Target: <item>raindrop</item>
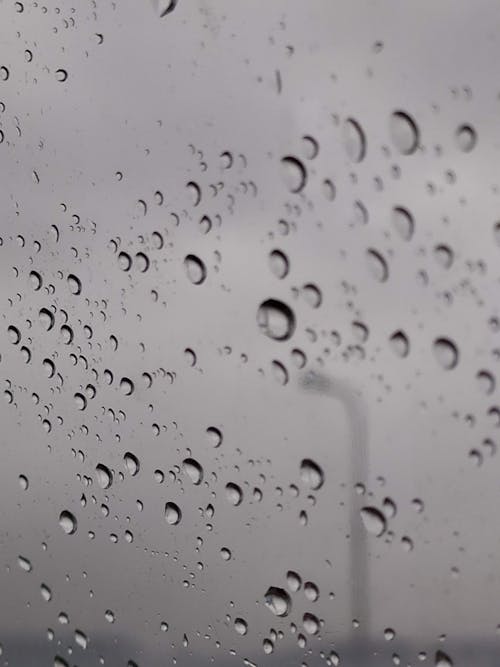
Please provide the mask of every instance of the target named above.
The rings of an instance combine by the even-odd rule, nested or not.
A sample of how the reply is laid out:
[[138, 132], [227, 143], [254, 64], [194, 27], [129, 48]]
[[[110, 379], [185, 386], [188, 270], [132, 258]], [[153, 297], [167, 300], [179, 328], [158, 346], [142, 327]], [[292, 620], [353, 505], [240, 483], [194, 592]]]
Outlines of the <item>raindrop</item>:
[[178, 4], [178, 0], [153, 0], [157, 12], [159, 17], [161, 18], [167, 15], [173, 11]]
[[373, 507], [365, 507], [360, 510], [361, 518], [366, 529], [369, 533], [378, 537], [384, 533], [386, 529], [386, 520], [382, 513], [377, 509]]
[[409, 155], [415, 152], [418, 146], [419, 140], [419, 132], [415, 121], [407, 114], [401, 111], [397, 111], [392, 114], [390, 121], [390, 134], [393, 143], [399, 152], [404, 155]]
[[307, 172], [302, 162], [296, 158], [291, 156], [287, 156], [281, 159], [283, 181], [287, 189], [292, 193], [298, 193], [305, 187], [307, 180]]
[[193, 484], [198, 485], [202, 482], [203, 478], [203, 471], [202, 467], [194, 458], [188, 458], [183, 461], [183, 470], [193, 483]]
[[7, 330], [10, 342], [16, 345], [20, 342], [21, 336], [19, 329], [18, 330], [16, 326], [10, 325]]
[[236, 632], [240, 635], [244, 635], [247, 634], [248, 628], [248, 626], [245, 620], [241, 618], [236, 618], [234, 622], [234, 628]]
[[167, 502], [165, 506], [165, 518], [166, 522], [170, 525], [177, 525], [181, 520], [182, 515], [179, 507], [175, 503], [171, 502]]
[[291, 599], [288, 593], [283, 589], [275, 587], [270, 587], [265, 594], [265, 605], [275, 616], [285, 617], [290, 613], [291, 607]]
[[448, 370], [455, 368], [458, 362], [459, 354], [457, 346], [449, 339], [445, 338], [439, 338], [434, 341], [433, 349], [435, 357], [442, 368]]
[[135, 455], [130, 452], [126, 452], [124, 456], [124, 462], [127, 470], [131, 476], [135, 476], [139, 472], [140, 466], [139, 460]]
[[343, 143], [346, 153], [350, 160], [356, 163], [361, 162], [365, 156], [366, 152], [366, 141], [364, 131], [356, 120], [350, 118], [345, 121], [343, 128]]
[[52, 593], [50, 589], [46, 584], [42, 583], [40, 587], [40, 589], [41, 595], [44, 600], [48, 602], [52, 599]]
[[184, 265], [187, 277], [193, 284], [197, 285], [201, 284], [205, 281], [206, 277], [206, 268], [202, 260], [192, 254], [190, 254], [185, 257], [184, 261]]
[[389, 273], [388, 268], [387, 262], [380, 253], [373, 249], [369, 249], [366, 253], [368, 263], [368, 267], [370, 272], [374, 279], [379, 282], [383, 282], [387, 281]]
[[133, 393], [134, 389], [134, 385], [132, 381], [128, 378], [124, 377], [120, 380], [120, 388], [123, 394], [127, 396], [131, 395]]
[[468, 124], [464, 124], [459, 127], [456, 131], [455, 136], [457, 145], [460, 150], [464, 152], [468, 152], [472, 151], [475, 146], [477, 142], [477, 136], [474, 128]]
[[395, 207], [392, 211], [392, 224], [397, 232], [403, 240], [408, 241], [412, 238], [414, 231], [415, 223], [414, 225], [414, 220], [410, 212], [406, 209], [402, 207]]
[[41, 288], [42, 284], [42, 279], [41, 275], [37, 272], [35, 271], [31, 271], [29, 275], [30, 281], [31, 287], [32, 285], [33, 290], [37, 291]]
[[20, 555], [18, 557], [18, 564], [20, 568], [26, 572], [31, 572], [32, 570], [32, 565], [30, 561], [26, 558]]
[[242, 493], [241, 488], [237, 485], [233, 483], [228, 483], [225, 488], [227, 500], [234, 506], [238, 506], [242, 501], [243, 494]]
[[41, 308], [39, 312], [39, 319], [40, 323], [47, 332], [53, 328], [55, 319], [53, 313], [49, 310], [45, 308]]
[[302, 583], [301, 578], [296, 572], [289, 570], [286, 575], [287, 584], [289, 588], [292, 592], [297, 592], [300, 588]]
[[87, 647], [88, 643], [88, 639], [87, 637], [81, 630], [75, 629], [75, 634], [74, 632], [75, 640], [76, 644], [82, 648], [84, 651]]
[[453, 663], [449, 656], [447, 654], [440, 650], [438, 650], [435, 655], [435, 667], [452, 667]]
[[316, 616], [310, 613], [305, 613], [303, 616], [303, 626], [307, 634], [312, 635], [316, 635], [319, 631], [319, 622]]
[[97, 480], [99, 485], [102, 489], [106, 489], [110, 487], [112, 483], [113, 479], [112, 473], [108, 467], [103, 464], [98, 464], [96, 467], [96, 472]]
[[79, 278], [73, 274], [68, 274], [67, 279], [68, 286], [72, 294], [76, 295], [80, 295], [82, 287], [81, 282]]
[[83, 411], [87, 406], [87, 400], [84, 395], [80, 393], [76, 393], [74, 396], [75, 402], [77, 409]]
[[57, 81], [62, 82], [66, 81], [68, 77], [68, 74], [66, 70], [62, 69], [57, 69], [55, 73]]
[[313, 308], [318, 308], [321, 304], [322, 300], [322, 296], [321, 292], [318, 287], [313, 284], [305, 284], [302, 289], [302, 293], [306, 302]]
[[389, 340], [390, 346], [393, 352], [398, 356], [402, 358], [408, 356], [409, 352], [409, 341], [406, 335], [403, 331], [399, 330], [392, 334]]
[[119, 268], [123, 270], [123, 271], [127, 271], [131, 269], [132, 261], [131, 256], [124, 252], [120, 252], [118, 256], [118, 262]]
[[495, 379], [489, 371], [483, 370], [477, 373], [476, 376], [478, 383], [480, 389], [483, 394], [489, 395], [493, 393], [495, 389]]
[[207, 427], [206, 431], [208, 438], [209, 444], [214, 447], [218, 447], [221, 445], [223, 437], [221, 431], [214, 427]]
[[433, 251], [434, 257], [436, 261], [442, 268], [446, 269], [450, 268], [453, 262], [453, 251], [447, 246], [442, 244], [435, 246]]
[[68, 511], [62, 511], [59, 517], [59, 524], [62, 529], [66, 534], [70, 535], [75, 533], [77, 528], [77, 523], [76, 519], [73, 514]]
[[303, 483], [313, 490], [316, 490], [320, 489], [324, 481], [324, 474], [320, 466], [310, 459], [303, 459], [300, 465], [300, 477]]
[[289, 264], [287, 256], [283, 252], [279, 250], [273, 250], [269, 256], [269, 261], [270, 267], [272, 272], [277, 278], [282, 279], [286, 277], [289, 271]]
[[314, 602], [318, 600], [319, 596], [319, 591], [317, 586], [312, 582], [309, 581], [304, 584], [304, 593], [306, 597], [310, 602]]
[[201, 194], [201, 190], [198, 184], [192, 181], [187, 183], [186, 187], [190, 198], [192, 202], [193, 206], [197, 206], [200, 203], [202, 195]]
[[293, 335], [295, 328], [295, 315], [289, 306], [282, 302], [274, 299], [268, 299], [259, 306], [257, 314], [257, 322], [260, 329], [264, 333], [270, 338], [283, 341], [288, 339]]

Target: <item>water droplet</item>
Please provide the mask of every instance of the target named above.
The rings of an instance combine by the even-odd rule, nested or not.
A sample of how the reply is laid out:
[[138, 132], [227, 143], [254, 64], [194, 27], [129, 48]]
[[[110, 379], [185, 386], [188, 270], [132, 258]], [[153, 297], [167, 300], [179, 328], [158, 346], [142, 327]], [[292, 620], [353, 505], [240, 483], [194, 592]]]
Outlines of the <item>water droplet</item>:
[[222, 434], [220, 430], [214, 427], [207, 427], [206, 431], [208, 438], [209, 444], [214, 447], [218, 447], [221, 445], [223, 438]]
[[182, 516], [180, 508], [175, 503], [171, 502], [167, 502], [165, 506], [165, 518], [166, 522], [170, 525], [177, 525], [181, 520]]
[[132, 381], [128, 378], [124, 377], [120, 380], [120, 388], [123, 394], [127, 396], [131, 395], [133, 393], [134, 389], [134, 385]]
[[118, 256], [118, 265], [121, 270], [126, 271], [130, 270], [132, 263], [132, 261], [131, 256], [124, 252], [120, 252]]
[[110, 623], [114, 623], [115, 621], [115, 615], [113, 611], [108, 609], [109, 610], [106, 610], [104, 615], [106, 620]]
[[259, 306], [257, 314], [257, 322], [260, 329], [264, 333], [270, 338], [283, 341], [288, 339], [293, 335], [295, 328], [295, 316], [290, 307], [283, 302], [273, 299], [268, 299]]
[[22, 490], [27, 490], [29, 487], [29, 483], [28, 479], [25, 475], [21, 474], [18, 478], [19, 483]]
[[198, 485], [202, 482], [203, 478], [203, 471], [202, 467], [196, 460], [191, 458], [188, 458], [183, 461], [183, 469], [185, 473], [191, 480], [193, 484]]
[[70, 290], [72, 294], [77, 295], [81, 294], [82, 287], [81, 282], [79, 278], [73, 274], [69, 274], [67, 277], [67, 283]]
[[389, 340], [391, 348], [396, 355], [402, 358], [408, 356], [409, 352], [409, 341], [406, 335], [403, 331], [399, 330], [392, 334]]
[[463, 124], [456, 131], [455, 137], [457, 145], [460, 150], [464, 152], [468, 152], [472, 151], [476, 144], [477, 140], [477, 136], [475, 131], [473, 127], [467, 124]]
[[307, 634], [312, 635], [316, 635], [319, 631], [320, 626], [317, 617], [310, 613], [305, 613], [303, 616], [303, 626]]
[[476, 375], [479, 387], [481, 392], [487, 395], [494, 393], [496, 383], [494, 377], [490, 372], [485, 370], [480, 370]]
[[286, 575], [287, 584], [289, 588], [292, 592], [297, 592], [300, 588], [302, 583], [301, 578], [296, 572], [289, 570]]
[[321, 304], [322, 300], [322, 296], [321, 292], [317, 286], [313, 284], [307, 284], [302, 287], [302, 293], [306, 302], [313, 308], [318, 308]]
[[21, 335], [19, 329], [18, 330], [16, 326], [10, 325], [7, 330], [10, 342], [16, 345], [20, 342], [21, 338]]
[[433, 251], [434, 257], [436, 261], [442, 268], [446, 269], [450, 268], [453, 262], [453, 251], [447, 246], [442, 244], [436, 246]]
[[140, 466], [139, 460], [135, 455], [130, 452], [126, 452], [124, 456], [125, 465], [127, 469], [131, 476], [135, 476], [139, 472]]
[[384, 533], [386, 529], [386, 520], [382, 513], [377, 509], [373, 507], [363, 507], [360, 512], [363, 523], [366, 529], [369, 533], [378, 537]]
[[449, 370], [454, 368], [458, 365], [459, 354], [457, 346], [449, 339], [445, 338], [439, 338], [434, 341], [433, 347], [434, 355], [440, 366], [444, 369]]
[[319, 590], [317, 586], [312, 582], [309, 581], [304, 584], [304, 593], [306, 597], [310, 602], [314, 602], [318, 600], [319, 596]]
[[307, 172], [302, 162], [296, 158], [291, 156], [287, 156], [281, 159], [283, 181], [287, 189], [292, 193], [298, 193], [305, 187], [307, 180]]
[[279, 250], [273, 250], [269, 256], [269, 261], [270, 267], [272, 272], [277, 278], [282, 279], [286, 277], [289, 271], [289, 264], [287, 256], [283, 252]]
[[160, 18], [163, 18], [174, 10], [178, 3], [178, 0], [153, 0], [153, 3], [156, 9], [157, 13]]
[[84, 651], [87, 647], [88, 643], [88, 639], [86, 635], [81, 630], [75, 629], [75, 634], [74, 632], [75, 640], [76, 644], [82, 648]]
[[413, 237], [415, 225], [413, 217], [409, 211], [402, 207], [394, 207], [392, 213], [392, 224], [399, 235], [403, 240], [408, 241]]
[[197, 285], [201, 284], [205, 281], [206, 277], [206, 268], [204, 264], [201, 259], [194, 255], [190, 254], [185, 257], [184, 261], [184, 265], [187, 277], [193, 284]]
[[324, 481], [324, 474], [320, 466], [310, 459], [303, 459], [300, 465], [300, 477], [303, 483], [313, 490], [316, 490], [320, 489]]
[[68, 511], [62, 511], [59, 517], [59, 524], [62, 529], [66, 534], [70, 535], [75, 533], [77, 529], [77, 523], [76, 519], [73, 514]]
[[52, 599], [52, 593], [50, 589], [46, 584], [42, 583], [40, 587], [40, 589], [41, 595], [44, 600], [48, 602]]
[[386, 628], [384, 631], [384, 638], [388, 641], [390, 641], [394, 639], [395, 635], [395, 633], [393, 629], [391, 628]]
[[442, 651], [438, 650], [435, 655], [435, 667], [453, 667], [453, 663], [451, 659], [447, 654]]
[[87, 406], [87, 400], [83, 394], [79, 393], [74, 394], [74, 398], [77, 409], [83, 411]]
[[20, 568], [26, 572], [31, 572], [32, 570], [32, 565], [30, 561], [26, 558], [20, 555], [18, 557], [18, 564]]
[[242, 502], [243, 495], [240, 487], [233, 483], [228, 483], [225, 488], [226, 494], [227, 499], [232, 505], [237, 506]]
[[45, 308], [41, 308], [39, 312], [39, 319], [40, 323], [45, 330], [48, 331], [52, 329], [54, 325], [55, 320], [54, 315], [51, 311]]
[[366, 152], [366, 141], [364, 131], [356, 120], [350, 118], [345, 121], [343, 128], [343, 143], [346, 153], [350, 160], [356, 163], [361, 162], [365, 156]]
[[192, 181], [187, 183], [186, 187], [190, 198], [192, 203], [196, 207], [200, 203], [202, 195], [201, 190], [198, 184]]
[[230, 560], [232, 555], [230, 550], [228, 548], [224, 547], [222, 549], [221, 547], [220, 553], [223, 560], [228, 561]]
[[110, 487], [113, 480], [113, 476], [111, 471], [108, 467], [103, 464], [98, 464], [96, 467], [96, 472], [97, 480], [99, 485], [102, 489], [106, 489]]
[[236, 632], [240, 635], [246, 635], [248, 630], [248, 626], [245, 620], [241, 618], [236, 618], [234, 622], [234, 628]]
[[271, 363], [272, 374], [276, 382], [282, 386], [287, 385], [289, 378], [288, 372], [285, 366], [280, 362], [274, 359]]
[[383, 282], [387, 281], [389, 274], [388, 266], [386, 261], [380, 253], [373, 249], [369, 249], [366, 253], [368, 263], [368, 267], [371, 274], [373, 278], [379, 282]]
[[408, 114], [401, 111], [397, 111], [392, 114], [390, 121], [390, 133], [393, 144], [402, 155], [409, 155], [414, 153], [418, 146], [419, 140], [419, 133], [418, 128], [415, 122]]
[[37, 272], [35, 271], [31, 271], [29, 275], [30, 281], [31, 287], [32, 285], [33, 290], [38, 291], [42, 286], [42, 279], [41, 275]]
[[289, 594], [283, 589], [276, 587], [269, 587], [265, 595], [265, 605], [275, 616], [286, 617], [290, 612], [292, 603]]
[[61, 68], [56, 70], [55, 74], [57, 81], [62, 82], [66, 81], [68, 77], [68, 74], [66, 70]]

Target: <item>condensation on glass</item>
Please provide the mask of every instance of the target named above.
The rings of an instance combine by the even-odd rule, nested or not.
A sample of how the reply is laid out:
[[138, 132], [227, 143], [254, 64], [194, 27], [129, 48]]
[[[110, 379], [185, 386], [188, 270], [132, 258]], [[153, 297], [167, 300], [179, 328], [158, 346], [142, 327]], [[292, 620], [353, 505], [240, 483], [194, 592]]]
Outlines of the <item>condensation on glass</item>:
[[0, 377], [2, 386], [0, 450], [0, 664], [12, 667], [285, 666], [494, 665], [500, 654], [499, 402], [496, 381], [500, 352], [500, 106], [498, 2], [454, 0], [398, 2], [299, 0], [96, 0], [0, 1]]

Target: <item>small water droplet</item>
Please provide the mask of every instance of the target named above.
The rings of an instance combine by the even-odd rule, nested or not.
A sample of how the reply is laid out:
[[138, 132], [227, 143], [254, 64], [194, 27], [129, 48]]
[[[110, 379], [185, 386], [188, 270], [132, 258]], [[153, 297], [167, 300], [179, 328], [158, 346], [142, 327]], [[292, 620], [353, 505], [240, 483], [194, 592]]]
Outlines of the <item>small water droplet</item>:
[[433, 348], [435, 357], [439, 364], [443, 369], [450, 370], [456, 367], [458, 363], [459, 355], [457, 346], [448, 338], [441, 337], [434, 341]]
[[264, 333], [271, 339], [283, 341], [288, 339], [293, 335], [295, 328], [295, 316], [291, 308], [283, 302], [273, 299], [268, 299], [259, 306], [257, 313], [257, 322], [260, 329]]
[[384, 533], [386, 529], [386, 519], [380, 511], [374, 507], [363, 507], [360, 512], [363, 523], [366, 529], [369, 533], [378, 537]]
[[288, 593], [283, 589], [276, 587], [269, 587], [265, 595], [265, 605], [275, 616], [285, 617], [290, 613], [291, 607], [291, 599]]
[[66, 510], [62, 511], [59, 517], [59, 524], [62, 529], [66, 534], [70, 535], [75, 533], [77, 529], [77, 523], [76, 519], [73, 514]]
[[187, 277], [193, 284], [198, 285], [202, 284], [206, 278], [206, 269], [205, 265], [200, 258], [194, 255], [190, 254], [185, 257], [184, 261], [184, 265]]
[[402, 111], [397, 111], [392, 114], [390, 121], [390, 134], [393, 143], [399, 152], [404, 155], [409, 155], [415, 152], [418, 146], [419, 140], [419, 133], [418, 128], [414, 120], [406, 113]]

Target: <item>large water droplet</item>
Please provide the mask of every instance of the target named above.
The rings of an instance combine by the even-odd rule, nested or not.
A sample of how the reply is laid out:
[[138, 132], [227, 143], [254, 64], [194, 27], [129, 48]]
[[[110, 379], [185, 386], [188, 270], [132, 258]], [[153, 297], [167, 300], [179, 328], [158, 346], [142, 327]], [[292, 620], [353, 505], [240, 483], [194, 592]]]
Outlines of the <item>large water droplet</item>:
[[343, 142], [346, 153], [350, 160], [357, 163], [362, 161], [366, 152], [366, 141], [364, 131], [356, 120], [350, 118], [345, 121], [343, 128]]
[[131, 476], [135, 476], [139, 472], [140, 464], [138, 459], [135, 455], [130, 452], [126, 452], [124, 456], [124, 461], [127, 469]]
[[366, 529], [369, 533], [378, 537], [384, 533], [386, 529], [386, 520], [383, 514], [375, 507], [363, 507], [360, 512], [363, 523]]
[[185, 473], [191, 480], [193, 484], [197, 485], [201, 483], [203, 479], [203, 468], [194, 458], [188, 458], [183, 461], [183, 469]]
[[98, 464], [96, 467], [96, 472], [97, 480], [99, 485], [102, 489], [106, 489], [110, 487], [112, 483], [113, 479], [112, 472], [108, 467], [103, 464]]
[[185, 257], [184, 261], [184, 265], [187, 277], [193, 284], [197, 285], [201, 284], [205, 281], [206, 277], [206, 268], [204, 264], [201, 259], [194, 255], [190, 254]]
[[406, 113], [402, 111], [397, 111], [392, 114], [390, 121], [390, 133], [393, 143], [399, 152], [405, 155], [409, 155], [415, 152], [418, 146], [419, 140], [419, 133], [418, 128], [414, 120]]
[[324, 474], [320, 466], [310, 459], [303, 459], [300, 465], [300, 476], [303, 483], [313, 490], [318, 490], [323, 485], [324, 479]]
[[75, 534], [77, 527], [77, 523], [76, 519], [72, 513], [65, 510], [60, 513], [59, 520], [59, 524], [63, 531], [67, 534]]
[[281, 160], [282, 170], [282, 178], [288, 190], [293, 193], [298, 193], [305, 187], [307, 180], [307, 172], [302, 162], [296, 158], [288, 155]]
[[443, 337], [435, 340], [433, 346], [434, 355], [442, 368], [448, 370], [455, 368], [458, 363], [459, 355], [457, 346], [449, 339]]
[[181, 520], [182, 515], [179, 506], [172, 502], [167, 502], [165, 506], [165, 518], [166, 522], [170, 525], [177, 525]]
[[291, 599], [288, 593], [284, 589], [276, 587], [269, 587], [265, 595], [265, 605], [274, 615], [284, 617], [288, 615], [291, 609]]
[[295, 316], [291, 308], [283, 302], [273, 299], [268, 299], [259, 306], [257, 314], [257, 323], [262, 332], [274, 340], [287, 340], [293, 335], [295, 328]]

